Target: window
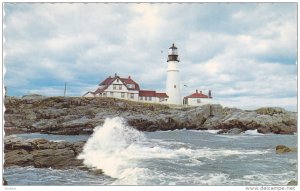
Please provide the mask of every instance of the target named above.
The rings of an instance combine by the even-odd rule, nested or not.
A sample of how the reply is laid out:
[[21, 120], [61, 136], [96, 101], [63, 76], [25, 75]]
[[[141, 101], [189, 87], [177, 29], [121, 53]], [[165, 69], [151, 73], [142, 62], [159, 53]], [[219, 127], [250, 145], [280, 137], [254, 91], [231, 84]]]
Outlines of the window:
[[121, 98], [124, 98], [125, 97], [125, 93], [121, 93]]
[[133, 84], [127, 84], [127, 87], [131, 89], [134, 89], [135, 87], [135, 85]]
[[117, 82], [119, 82], [119, 79], [117, 79]]
[[149, 101], [152, 101], [152, 97], [149, 97]]
[[201, 103], [201, 99], [197, 99], [197, 103]]
[[174, 85], [174, 88], [176, 88], [176, 85]]
[[113, 87], [114, 90], [116, 90], [117, 85], [114, 84]]
[[143, 97], [140, 97], [140, 100], [143, 100]]
[[130, 98], [133, 99], [134, 99], [134, 94], [130, 94]]
[[122, 85], [119, 85], [119, 90], [122, 90]]
[[145, 101], [147, 101], [147, 97], [145, 97]]
[[107, 97], [105, 96], [107, 95], [105, 91], [102, 95], [104, 96], [102, 97]]
[[113, 96], [115, 94], [112, 92], [110, 92], [110, 96]]

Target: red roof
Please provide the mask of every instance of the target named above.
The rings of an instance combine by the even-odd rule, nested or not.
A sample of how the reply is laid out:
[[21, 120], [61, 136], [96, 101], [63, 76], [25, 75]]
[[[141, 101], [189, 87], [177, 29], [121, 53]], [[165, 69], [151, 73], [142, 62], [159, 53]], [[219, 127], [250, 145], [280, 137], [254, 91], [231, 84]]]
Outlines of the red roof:
[[148, 97], [153, 97], [166, 98], [168, 97], [166, 93], [156, 93], [156, 91], [148, 90], [140, 90], [139, 92], [139, 96]]
[[165, 93], [156, 93], [156, 97], [165, 98], [170, 97]]
[[106, 85], [105, 87], [99, 88], [94, 92], [94, 94], [98, 94], [104, 92], [104, 91], [107, 87]]
[[116, 78], [117, 77], [111, 78], [109, 75], [109, 77], [104, 80], [104, 81], [99, 84], [99, 86], [102, 85], [110, 85]]
[[203, 95], [201, 90], [199, 94], [197, 90], [196, 93], [194, 93], [190, 95], [185, 97], [186, 98], [209, 98], [209, 96], [204, 94]]
[[126, 87], [130, 90], [135, 90], [139, 91], [140, 89], [138, 84], [133, 80], [132, 80], [130, 76], [127, 78], [121, 78], [118, 76], [113, 77], [113, 78], [109, 76], [108, 78], [107, 78], [99, 84], [99, 86], [104, 85], [107, 87], [105, 89], [111, 84], [118, 78], [124, 83], [124, 85], [130, 84], [134, 84], [134, 88], [130, 88]]
[[156, 91], [146, 90], [140, 90], [139, 92], [139, 96], [148, 97], [156, 97]]
[[130, 84], [134, 84], [134, 88], [130, 88], [126, 87], [131, 90], [135, 90], [139, 91], [140, 90], [139, 86], [136, 82], [132, 80], [130, 76], [127, 78], [120, 78], [120, 79], [125, 85]]

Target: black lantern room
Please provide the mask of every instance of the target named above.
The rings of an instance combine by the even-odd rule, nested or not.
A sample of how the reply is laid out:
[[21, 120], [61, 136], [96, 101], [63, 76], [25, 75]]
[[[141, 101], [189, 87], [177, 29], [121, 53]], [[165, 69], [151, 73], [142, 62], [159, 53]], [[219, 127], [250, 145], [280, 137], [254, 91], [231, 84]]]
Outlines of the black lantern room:
[[174, 42], [173, 44], [169, 49], [168, 59], [167, 62], [171, 61], [175, 61], [179, 62], [178, 58], [178, 54], [177, 47], [175, 47]]

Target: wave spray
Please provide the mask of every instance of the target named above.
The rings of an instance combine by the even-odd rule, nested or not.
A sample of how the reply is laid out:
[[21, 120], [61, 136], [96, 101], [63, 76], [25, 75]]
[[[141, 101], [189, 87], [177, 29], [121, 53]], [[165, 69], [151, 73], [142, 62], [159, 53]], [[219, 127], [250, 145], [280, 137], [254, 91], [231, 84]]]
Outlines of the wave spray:
[[84, 164], [89, 167], [92, 168], [102, 169], [105, 174], [113, 178], [116, 178], [117, 180], [116, 184], [137, 184], [138, 178], [139, 173], [144, 173], [144, 171], [148, 169], [138, 168], [135, 160], [138, 153], [139, 142], [141, 142], [146, 139], [142, 133], [127, 125], [124, 119], [118, 117], [116, 118], [107, 118], [102, 126], [98, 126], [94, 129], [94, 133], [88, 140], [83, 149], [83, 152], [77, 157], [80, 159], [84, 159]]

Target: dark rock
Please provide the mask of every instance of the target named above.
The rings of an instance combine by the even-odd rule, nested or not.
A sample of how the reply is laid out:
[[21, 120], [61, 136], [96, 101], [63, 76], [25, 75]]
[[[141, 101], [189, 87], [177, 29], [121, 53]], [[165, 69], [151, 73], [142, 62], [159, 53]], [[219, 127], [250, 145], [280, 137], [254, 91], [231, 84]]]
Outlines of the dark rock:
[[239, 134], [243, 132], [245, 132], [241, 129], [237, 128], [234, 128], [230, 129], [224, 129], [217, 132], [217, 134], [236, 134], [234, 135]]
[[[75, 167], [83, 165], [83, 161], [76, 158], [79, 153], [81, 152], [85, 142], [70, 143], [66, 142], [54, 142], [43, 139], [37, 139], [29, 140], [17, 139], [10, 137], [6, 137], [4, 143], [6, 147], [10, 149], [5, 149], [4, 157], [5, 161], [4, 166], [6, 167], [15, 165], [22, 166], [33, 166], [39, 168], [50, 168], [48, 167], [62, 169]], [[12, 146], [17, 144], [21, 145], [25, 145], [25, 143], [33, 145], [30, 150], [19, 149], [21, 148]]]
[[279, 154], [293, 152], [297, 152], [297, 149], [295, 148], [290, 148], [284, 145], [277, 145], [276, 148], [276, 153]]
[[287, 186], [297, 186], [297, 184], [298, 184], [296, 180], [290, 180], [292, 181], [288, 182]]
[[257, 132], [260, 133], [264, 134], [271, 133], [271, 129], [268, 127], [261, 127], [257, 129]]
[[33, 144], [32, 144], [29, 142], [16, 142], [16, 143], [12, 145], [12, 146], [14, 150], [23, 149], [27, 151], [32, 151], [34, 148]]
[[65, 149], [51, 149], [37, 150], [33, 152], [34, 163], [34, 167], [41, 168], [46, 168], [50, 167], [55, 168], [67, 168], [69, 167], [82, 165], [82, 160], [79, 160], [75, 158], [75, 154], [73, 150], [71, 148], [67, 148]]
[[6, 167], [15, 165], [22, 166], [29, 166], [33, 164], [33, 158], [32, 154], [31, 154], [27, 151], [20, 149], [22, 150], [13, 150], [5, 153], [4, 158], [5, 162], [4, 166]]
[[8, 185], [8, 183], [6, 179], [4, 177], [3, 180], [3, 184], [1, 185]]
[[89, 169], [89, 173], [90, 172], [94, 175], [102, 175], [104, 172], [100, 169]]
[[85, 143], [84, 141], [80, 142], [77, 142], [72, 145], [72, 149], [73, 149], [75, 155], [77, 156], [82, 152], [83, 148], [83, 147]]

